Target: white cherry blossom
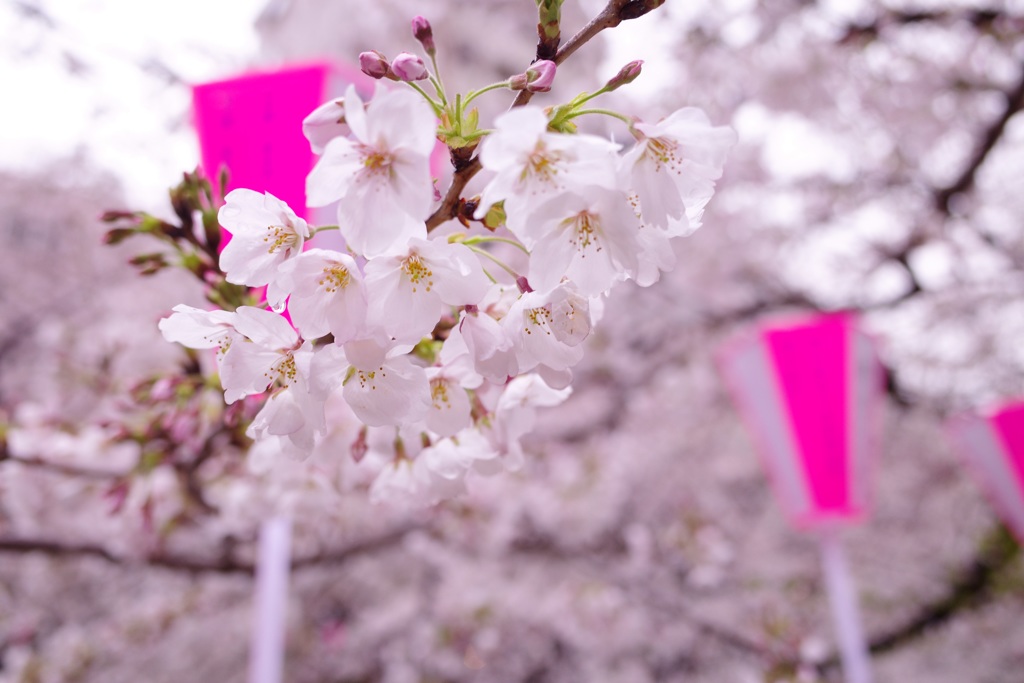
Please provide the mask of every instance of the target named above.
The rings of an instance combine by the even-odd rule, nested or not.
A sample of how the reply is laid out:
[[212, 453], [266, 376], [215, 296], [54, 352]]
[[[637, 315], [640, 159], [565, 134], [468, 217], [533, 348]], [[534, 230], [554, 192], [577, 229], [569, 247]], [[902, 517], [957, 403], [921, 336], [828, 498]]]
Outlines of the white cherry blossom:
[[588, 301], [568, 283], [563, 283], [550, 292], [526, 292], [511, 308], [502, 323], [507, 333], [513, 341], [520, 372], [526, 372], [536, 369], [549, 385], [559, 389], [564, 388], [571, 382], [571, 368], [583, 358], [583, 348], [579, 342], [590, 333]]
[[218, 211], [218, 222], [233, 236], [220, 254], [220, 266], [229, 282], [253, 287], [268, 285], [267, 300], [276, 308], [283, 304], [284, 294], [277, 285], [276, 280], [280, 266], [287, 260], [299, 255], [310, 232], [306, 221], [298, 217], [286, 204], [269, 193], [262, 194], [246, 189], [235, 189], [225, 197], [226, 204]]
[[538, 375], [530, 373], [518, 376], [507, 384], [499, 396], [487, 426], [482, 430], [482, 434], [502, 457], [503, 463], [508, 470], [516, 470], [523, 464], [524, 456], [519, 439], [532, 431], [536, 422], [536, 409], [540, 407], [553, 407], [565, 401], [573, 393], [571, 388], [554, 389], [544, 382]]
[[409, 347], [395, 347], [388, 349], [371, 339], [350, 341], [344, 345], [331, 345], [318, 351], [312, 362], [312, 371], [314, 378], [313, 393], [321, 397], [341, 388], [344, 399], [358, 418], [371, 427], [410, 424], [423, 420], [432, 405], [430, 384], [424, 368], [414, 364], [408, 355]]
[[549, 200], [533, 212], [532, 223], [539, 238], [531, 255], [529, 277], [532, 286], [542, 290], [553, 289], [565, 276], [573, 281], [586, 296], [595, 296], [607, 292], [617, 280], [634, 277], [638, 268], [638, 255], [641, 249], [637, 236], [638, 222], [624, 193], [592, 186], [583, 191], [566, 193]]
[[207, 311], [181, 304], [172, 308], [174, 312], [169, 316], [160, 320], [158, 327], [166, 340], [173, 343], [180, 343], [188, 348], [199, 349], [217, 348], [217, 359], [219, 364], [237, 339], [241, 338], [234, 326], [237, 315], [231, 312], [220, 310]]
[[337, 343], [344, 343], [361, 335], [365, 328], [367, 312], [367, 298], [362, 274], [353, 258], [340, 252], [322, 249], [311, 249], [282, 266], [280, 278], [281, 287], [290, 294], [288, 310], [293, 322], [306, 338], [315, 339], [331, 333]]
[[540, 237], [531, 229], [530, 215], [535, 207], [546, 199], [574, 188], [593, 185], [611, 189], [617, 186], [616, 165], [618, 161], [616, 154], [619, 146], [603, 138], [581, 134], [572, 135], [547, 132], [547, 115], [538, 107], [525, 106], [510, 110], [496, 119], [496, 128], [483, 143], [480, 158], [483, 168], [496, 174], [483, 190], [477, 215], [480, 219], [494, 203], [504, 201], [508, 228], [530, 249]]
[[415, 343], [432, 331], [442, 315], [451, 307], [478, 303], [488, 291], [490, 284], [477, 258], [465, 245], [448, 243], [446, 239], [427, 240], [411, 238], [405, 247], [371, 260], [365, 267], [365, 280], [370, 307], [368, 319], [369, 326], [382, 330], [388, 338], [401, 342]]
[[[309, 342], [289, 354], [289, 359], [278, 366], [286, 369], [282, 376], [278, 378], [283, 386], [272, 393], [247, 430], [247, 435], [257, 441], [269, 436], [281, 437], [288, 449], [308, 456], [312, 451], [317, 436], [326, 430], [323, 404], [311, 395], [309, 385], [310, 367], [314, 352]], [[289, 371], [294, 366], [294, 372]]]
[[[442, 437], [450, 437], [471, 425], [471, 402], [465, 386], [458, 374], [458, 368], [452, 369], [440, 367], [430, 367], [425, 370], [430, 383], [431, 407], [426, 413], [425, 424], [430, 431]], [[472, 375], [465, 377], [470, 384], [474, 384]]]
[[338, 200], [337, 212], [340, 229], [350, 248], [367, 257], [377, 256], [409, 237], [426, 237], [424, 221], [429, 215], [433, 200], [433, 187], [429, 166], [429, 157], [435, 145], [436, 119], [430, 107], [415, 93], [403, 90], [388, 92], [379, 91], [366, 109], [354, 87], [349, 86], [344, 99], [345, 120], [351, 131], [351, 137], [334, 137], [325, 144], [322, 157], [307, 178], [307, 200], [310, 206], [324, 206]]
[[629, 177], [630, 188], [638, 194], [642, 207], [644, 224], [655, 227], [668, 228], [670, 219], [681, 220], [695, 208], [702, 209], [713, 192], [714, 181], [721, 177], [726, 154], [736, 140], [736, 133], [730, 127], [712, 127], [705, 113], [697, 108], [688, 107], [678, 110], [660, 122], [653, 124], [637, 122], [632, 125], [639, 141], [623, 156], [623, 166]]
[[230, 404], [246, 396], [261, 393], [276, 382], [287, 388], [299, 380], [300, 365], [296, 362], [295, 353], [301, 346], [300, 338], [285, 318], [271, 311], [253, 307], [243, 306], [236, 309], [235, 328], [245, 339], [235, 343], [230, 353], [226, 355], [221, 364], [221, 379], [225, 392], [225, 400]]

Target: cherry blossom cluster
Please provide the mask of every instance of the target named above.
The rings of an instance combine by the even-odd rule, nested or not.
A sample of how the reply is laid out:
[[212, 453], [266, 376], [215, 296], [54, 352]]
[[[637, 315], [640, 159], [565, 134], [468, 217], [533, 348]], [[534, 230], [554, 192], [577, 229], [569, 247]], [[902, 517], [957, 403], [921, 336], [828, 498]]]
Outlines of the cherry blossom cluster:
[[[703, 111], [686, 107], [655, 123], [588, 106], [593, 97], [636, 79], [641, 64], [629, 64], [603, 88], [556, 107], [518, 106], [496, 118], [492, 129], [482, 129], [471, 100], [490, 89], [549, 91], [556, 69], [554, 62], [540, 62], [509, 80], [449, 100], [439, 79], [429, 24], [417, 16], [412, 28], [432, 60], [433, 72], [417, 57], [404, 53], [390, 63], [379, 52], [364, 53], [360, 61], [368, 75], [404, 82], [404, 89], [378, 88], [367, 103], [351, 85], [343, 98], [323, 104], [306, 118], [302, 128], [319, 160], [307, 178], [307, 203], [313, 207], [336, 206], [337, 225], [313, 227], [271, 194], [238, 188], [227, 195], [218, 221], [233, 237], [219, 256], [228, 283], [266, 288], [266, 305], [207, 311], [181, 305], [159, 324], [166, 339], [195, 349], [214, 348], [226, 402], [268, 397], [248, 430], [259, 446], [302, 457], [311, 454], [339, 419], [359, 425], [349, 450], [379, 469], [372, 491], [379, 500], [397, 493], [428, 502], [459, 492], [468, 472], [489, 473], [521, 464], [520, 438], [532, 428], [535, 408], [564, 401], [605, 297], [617, 283], [630, 280], [647, 287], [675, 264], [671, 241], [696, 229], [735, 136], [731, 129], [712, 126]], [[461, 200], [460, 209], [437, 221], [440, 200], [429, 162], [439, 139], [450, 147], [458, 177], [474, 154], [487, 180], [479, 196]], [[634, 140], [628, 147], [576, 130], [578, 116], [608, 114], [624, 121]], [[345, 242], [343, 250], [317, 245], [316, 234], [336, 229]], [[435, 97], [414, 82], [431, 82]]]

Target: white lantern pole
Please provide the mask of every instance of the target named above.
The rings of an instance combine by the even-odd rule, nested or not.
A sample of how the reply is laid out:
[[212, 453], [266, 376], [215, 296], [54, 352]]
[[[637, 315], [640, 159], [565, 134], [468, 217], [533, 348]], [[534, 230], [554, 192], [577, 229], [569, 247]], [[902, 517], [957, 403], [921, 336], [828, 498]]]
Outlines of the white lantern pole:
[[249, 664], [249, 683], [281, 683], [283, 677], [288, 581], [291, 558], [291, 521], [284, 517], [274, 517], [264, 522], [260, 527], [256, 576], [255, 605]]
[[872, 679], [869, 661], [869, 655], [860, 619], [855, 588], [840, 537], [837, 529], [825, 529], [819, 535], [823, 572], [838, 641], [842, 665], [847, 683], [871, 683]]

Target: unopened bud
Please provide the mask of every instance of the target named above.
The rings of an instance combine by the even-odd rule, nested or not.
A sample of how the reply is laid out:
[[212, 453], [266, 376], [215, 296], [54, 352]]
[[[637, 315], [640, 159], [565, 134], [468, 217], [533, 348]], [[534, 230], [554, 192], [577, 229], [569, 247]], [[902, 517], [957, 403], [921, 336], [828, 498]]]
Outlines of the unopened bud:
[[403, 53], [398, 54], [391, 64], [391, 69], [398, 78], [403, 81], [416, 81], [428, 78], [427, 70], [423, 60], [419, 57], [410, 53]]
[[110, 245], [115, 245], [120, 243], [137, 232], [135, 230], [130, 228], [114, 228], [106, 233], [104, 236], [104, 243]]
[[389, 65], [385, 56], [379, 52], [374, 50], [360, 53], [359, 58], [359, 63], [361, 71], [372, 78], [377, 79], [381, 79], [387, 76], [389, 72]]
[[358, 434], [356, 440], [350, 445], [350, 455], [357, 464], [365, 457], [369, 449], [367, 438], [367, 429], [364, 425]]
[[605, 91], [609, 92], [634, 81], [640, 75], [642, 68], [643, 60], [634, 60], [623, 67], [613, 78], [609, 80], [605, 87]]
[[109, 210], [102, 213], [99, 219], [103, 222], [112, 222], [121, 220], [137, 218], [138, 214], [136, 212], [115, 210]]
[[428, 55], [433, 56], [436, 54], [436, 47], [433, 38], [432, 29], [430, 24], [423, 16], [416, 16], [412, 21], [412, 29], [414, 37], [419, 41]]
[[509, 79], [509, 87], [513, 90], [526, 90], [530, 92], [549, 92], [557, 71], [556, 63], [549, 60], [539, 60], [530, 66], [525, 73], [514, 76]]

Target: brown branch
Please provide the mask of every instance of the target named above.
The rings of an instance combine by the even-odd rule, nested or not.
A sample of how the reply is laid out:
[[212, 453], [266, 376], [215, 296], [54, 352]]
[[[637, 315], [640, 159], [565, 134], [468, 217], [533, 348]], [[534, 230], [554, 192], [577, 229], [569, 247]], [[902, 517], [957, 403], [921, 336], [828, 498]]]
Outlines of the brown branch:
[[[228, 546], [219, 559], [194, 557], [158, 552], [139, 558], [121, 557], [99, 545], [61, 542], [47, 539], [31, 538], [0, 538], [0, 553], [12, 553], [16, 554], [41, 553], [60, 558], [95, 557], [112, 564], [124, 566], [144, 565], [195, 574], [206, 573], [254, 575], [255, 567], [251, 562], [239, 560], [234, 555], [232, 546]], [[292, 560], [291, 567], [296, 570], [319, 566], [341, 564], [357, 556], [384, 550], [402, 541], [409, 533], [423, 527], [417, 524], [408, 524], [385, 532], [379, 535], [357, 540], [342, 548]]]
[[976, 608], [991, 600], [994, 596], [993, 587], [1002, 570], [1008, 567], [1020, 554], [1020, 547], [1008, 529], [1000, 523], [986, 535], [981, 548], [968, 566], [961, 570], [946, 595], [921, 607], [916, 614], [905, 623], [895, 628], [877, 635], [870, 640], [870, 651], [876, 655], [893, 650], [910, 641], [924, 635], [930, 630], [945, 623], [959, 612]]
[[[605, 29], [617, 26], [623, 21], [640, 17], [662, 5], [665, 0], [610, 0], [604, 9], [578, 32], [561, 46], [553, 60], [556, 64], [561, 64], [581, 47]], [[482, 168], [478, 155], [457, 168], [450, 186], [441, 204], [427, 220], [426, 224], [428, 232], [449, 220], [456, 218], [461, 195], [468, 183]], [[521, 90], [509, 108], [523, 106], [529, 102], [534, 94], [526, 90]]]
[[974, 154], [959, 176], [951, 185], [936, 192], [934, 200], [936, 209], [946, 215], [950, 215], [950, 203], [953, 196], [970, 190], [973, 186], [979, 169], [1002, 136], [1010, 119], [1024, 107], [1024, 65], [1022, 65], [1022, 75], [1015, 87], [1011, 90], [1004, 93], [1005, 106], [1002, 115], [997, 119], [984, 131], [981, 141]]

